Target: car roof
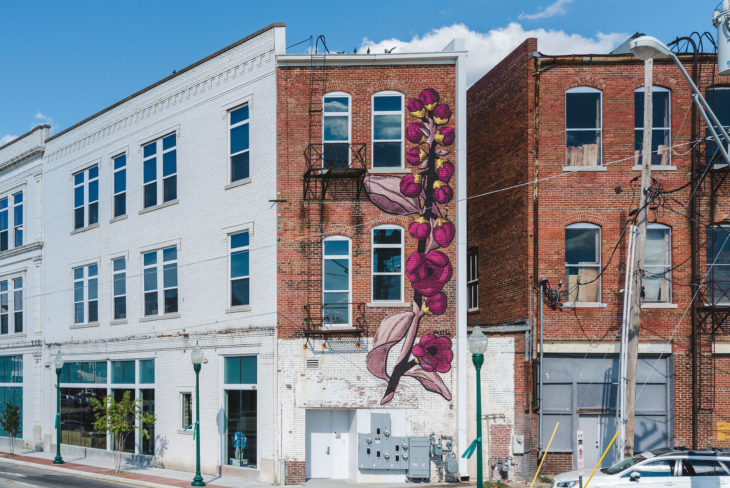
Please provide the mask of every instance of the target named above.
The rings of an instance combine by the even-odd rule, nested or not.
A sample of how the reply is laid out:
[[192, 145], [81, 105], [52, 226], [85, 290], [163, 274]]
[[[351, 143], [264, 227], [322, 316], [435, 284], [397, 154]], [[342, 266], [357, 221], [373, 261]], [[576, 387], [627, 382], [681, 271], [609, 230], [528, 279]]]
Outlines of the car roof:
[[656, 449], [640, 453], [646, 458], [650, 458], [662, 456], [705, 457], [715, 457], [720, 456], [724, 458], [726, 457], [730, 457], [730, 449], [726, 448], [711, 448], [699, 450], [691, 450], [682, 447], [673, 449], [667, 448]]

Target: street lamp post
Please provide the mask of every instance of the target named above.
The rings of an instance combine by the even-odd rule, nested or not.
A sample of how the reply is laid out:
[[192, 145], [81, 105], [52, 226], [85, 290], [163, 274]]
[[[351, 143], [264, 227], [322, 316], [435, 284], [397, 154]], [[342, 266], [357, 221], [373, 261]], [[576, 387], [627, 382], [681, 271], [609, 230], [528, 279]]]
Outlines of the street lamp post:
[[476, 425], [477, 447], [477, 487], [482, 488], [483, 484], [482, 438], [481, 423], [482, 418], [481, 411], [481, 392], [480, 369], [484, 361], [484, 353], [487, 347], [487, 339], [477, 324], [473, 329], [468, 341], [469, 350], [472, 355], [472, 360], [476, 370]]
[[203, 354], [199, 347], [196, 344], [191, 353], [191, 360], [193, 364], [196, 377], [196, 419], [194, 429], [194, 435], [196, 442], [196, 474], [190, 486], [201, 487], [206, 486], [200, 472], [200, 439], [199, 420], [200, 416], [199, 403], [199, 374], [203, 360]]
[[64, 464], [64, 460], [62, 459], [60, 451], [61, 439], [61, 407], [60, 380], [62, 369], [64, 364], [64, 360], [59, 351], [53, 359], [53, 363], [57, 377], [57, 413], [56, 420], [57, 442], [57, 452], [52, 464]]

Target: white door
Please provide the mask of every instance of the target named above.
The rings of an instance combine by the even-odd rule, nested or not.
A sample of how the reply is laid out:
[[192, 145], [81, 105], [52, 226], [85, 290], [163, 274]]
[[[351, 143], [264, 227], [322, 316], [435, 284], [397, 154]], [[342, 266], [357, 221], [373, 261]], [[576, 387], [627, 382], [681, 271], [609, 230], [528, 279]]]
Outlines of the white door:
[[346, 410], [323, 410], [307, 410], [305, 419], [306, 427], [306, 462], [305, 477], [310, 478], [321, 478], [344, 479], [349, 477], [350, 426], [354, 417], [353, 412]]
[[[616, 417], [605, 415], [581, 415], [579, 418], [579, 429], [584, 431], [584, 461], [585, 469], [588, 473], [592, 472], [615, 433]], [[604, 467], [611, 466], [615, 462], [615, 442], [604, 458], [601, 464]]]

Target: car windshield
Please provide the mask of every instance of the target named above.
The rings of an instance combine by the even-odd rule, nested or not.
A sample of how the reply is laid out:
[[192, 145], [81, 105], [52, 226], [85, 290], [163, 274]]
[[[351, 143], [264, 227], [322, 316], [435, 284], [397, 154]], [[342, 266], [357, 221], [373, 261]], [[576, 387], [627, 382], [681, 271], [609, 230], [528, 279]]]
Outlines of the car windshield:
[[607, 474], [615, 474], [619, 473], [645, 459], [643, 455], [636, 455], [623, 461], [616, 464], [608, 468], [603, 471]]

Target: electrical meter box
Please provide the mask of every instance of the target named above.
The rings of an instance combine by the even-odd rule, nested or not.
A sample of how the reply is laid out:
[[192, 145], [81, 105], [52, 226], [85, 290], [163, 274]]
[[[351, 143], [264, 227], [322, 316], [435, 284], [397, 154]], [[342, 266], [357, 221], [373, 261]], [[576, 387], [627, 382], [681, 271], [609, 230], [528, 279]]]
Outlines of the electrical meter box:
[[366, 434], [358, 433], [358, 466], [362, 469], [391, 470], [408, 470], [409, 448], [408, 437], [392, 436], [390, 414], [372, 413], [371, 418], [371, 432]]
[[409, 437], [409, 455], [407, 477], [410, 479], [430, 479], [430, 441], [428, 437]]

